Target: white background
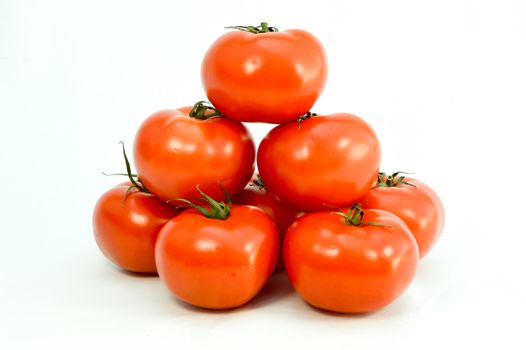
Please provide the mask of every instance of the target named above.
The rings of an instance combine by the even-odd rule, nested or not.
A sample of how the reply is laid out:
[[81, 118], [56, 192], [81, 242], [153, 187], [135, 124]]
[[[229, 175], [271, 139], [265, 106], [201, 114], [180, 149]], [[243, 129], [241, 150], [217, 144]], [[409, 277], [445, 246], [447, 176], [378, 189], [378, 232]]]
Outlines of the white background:
[[[489, 346], [503, 348], [524, 347], [526, 214], [525, 168], [526, 68], [526, 7], [524, 1], [325, 1], [321, 2], [249, 1], [46, 1], [0, 0], [0, 243], [0, 349], [63, 348], [189, 349], [194, 348], [348, 348], [438, 348]], [[398, 301], [378, 312], [363, 316], [338, 316], [311, 309], [293, 292], [284, 274], [273, 277], [259, 296], [247, 306], [230, 312], [205, 312], [188, 307], [173, 299], [157, 278], [125, 274], [108, 263], [96, 247], [91, 230], [91, 212], [99, 195], [121, 179], [103, 177], [99, 171], [121, 171], [123, 167], [118, 141], [124, 140], [131, 150], [135, 130], [144, 118], [160, 109], [181, 107], [205, 98], [200, 81], [200, 61], [208, 46], [231, 25], [258, 24], [262, 19], [281, 29], [304, 27], [323, 41], [331, 65], [326, 89], [313, 110], [318, 113], [351, 112], [364, 117], [377, 132], [383, 147], [383, 170], [410, 170], [441, 194], [447, 213], [446, 231], [435, 249], [421, 263], [414, 283]], [[258, 142], [272, 126], [251, 124], [252, 133]]]

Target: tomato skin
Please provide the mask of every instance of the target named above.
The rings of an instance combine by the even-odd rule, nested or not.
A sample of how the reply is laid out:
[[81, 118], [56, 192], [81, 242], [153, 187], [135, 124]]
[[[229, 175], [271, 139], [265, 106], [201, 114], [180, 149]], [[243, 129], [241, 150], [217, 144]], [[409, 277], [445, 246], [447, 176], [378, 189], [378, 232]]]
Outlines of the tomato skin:
[[422, 182], [415, 179], [405, 178], [405, 181], [410, 183], [417, 187], [402, 184], [394, 187], [375, 187], [368, 192], [360, 201], [364, 208], [375, 209], [379, 209], [391, 212], [401, 218], [408, 226], [415, 238], [419, 248], [420, 258], [423, 258], [431, 249], [437, 241], [442, 233], [445, 221], [445, 212], [441, 201], [437, 194], [428, 186]]
[[131, 190], [125, 200], [126, 192], [130, 184], [126, 183], [112, 188], [101, 196], [94, 209], [93, 218], [93, 229], [96, 242], [103, 254], [112, 262], [123, 269], [134, 272], [143, 273], [157, 273], [154, 255], [155, 243], [160, 229], [172, 218], [177, 214], [174, 208], [164, 203], [151, 194], [146, 193], [135, 190]]
[[241, 306], [253, 298], [261, 289], [274, 269], [279, 252], [279, 239], [276, 227], [272, 219], [259, 208], [233, 204], [230, 215], [226, 220], [208, 219], [194, 209], [186, 210], [166, 224], [160, 232], [156, 247], [156, 261], [160, 278], [170, 290], [174, 294], [180, 299], [194, 306], [212, 309], [226, 309]]
[[296, 122], [278, 126], [269, 132], [259, 146], [257, 157], [258, 170], [267, 188], [279, 201], [303, 211], [317, 211], [343, 207], [352, 204], [366, 193], [375, 181], [380, 162], [381, 154], [379, 141], [371, 127], [363, 120], [351, 114], [340, 113], [324, 116], [314, 116], [301, 122], [299, 126]]
[[[255, 206], [261, 209], [274, 220], [280, 236], [280, 242], [282, 242], [289, 226], [295, 221], [298, 211], [290, 208], [277, 201], [274, 196], [263, 188], [255, 186], [249, 184], [239, 193], [233, 198], [234, 203]], [[274, 271], [279, 272], [284, 270], [282, 254], [280, 254]]]
[[255, 34], [238, 31], [226, 33], [214, 42], [205, 55], [202, 65], [202, 80], [205, 91], [211, 103], [228, 116], [240, 121], [251, 122], [283, 123], [292, 121], [309, 111], [323, 90], [327, 77], [327, 60], [322, 44], [311, 34], [302, 30], [290, 30], [281, 32]]
[[146, 187], [164, 201], [197, 196], [196, 185], [215, 199], [225, 199], [218, 185], [218, 181], [228, 193], [232, 195], [242, 190], [250, 179], [254, 171], [255, 147], [248, 130], [239, 122], [219, 117], [203, 120], [188, 117], [191, 107], [185, 107], [177, 110], [166, 110], [155, 113], [144, 121], [136, 135], [134, 147], [134, 158], [137, 171]]
[[289, 278], [295, 289], [305, 301], [318, 308], [341, 313], [361, 313], [375, 311], [387, 305], [397, 298], [409, 285], [415, 274], [418, 262], [418, 249], [414, 238], [405, 224], [392, 213], [378, 210], [365, 210], [364, 222], [374, 221], [390, 227], [345, 225], [342, 217], [330, 212], [308, 213], [298, 219], [289, 229], [285, 238], [283, 250], [286, 268]]

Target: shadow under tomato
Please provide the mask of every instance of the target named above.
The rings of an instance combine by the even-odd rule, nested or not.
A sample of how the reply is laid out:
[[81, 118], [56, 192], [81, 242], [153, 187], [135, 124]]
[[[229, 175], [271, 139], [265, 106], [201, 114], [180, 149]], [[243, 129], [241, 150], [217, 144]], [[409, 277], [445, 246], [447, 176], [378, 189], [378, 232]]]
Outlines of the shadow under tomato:
[[219, 310], [203, 308], [191, 305], [177, 298], [175, 295], [171, 294], [172, 300], [174, 300], [176, 304], [183, 309], [187, 310], [188, 311], [201, 313], [208, 314], [226, 314], [234, 312], [238, 310], [240, 308], [224, 309]]
[[303, 301], [306, 306], [307, 307], [311, 310], [321, 315], [338, 318], [357, 319], [372, 317], [375, 313], [376, 315], [377, 311], [372, 312], [352, 313], [343, 313], [332, 311], [327, 310], [319, 308], [305, 301]]
[[271, 276], [264, 287], [262, 289], [252, 300], [245, 304], [244, 308], [252, 309], [256, 309], [274, 303], [287, 296], [294, 292], [293, 288], [287, 276], [286, 272], [282, 272], [276, 273]]
[[157, 278], [158, 276], [157, 272], [153, 273], [144, 273], [129, 271], [112, 264], [109, 265], [115, 270], [119, 272], [124, 275], [136, 278]]
[[404, 316], [411, 312], [414, 307], [413, 303], [411, 303], [411, 299], [403, 295], [389, 304], [377, 310], [367, 312], [355, 313], [343, 313], [322, 309], [303, 301], [307, 308], [311, 310], [314, 313], [335, 318], [358, 319], [364, 319], [373, 318], [376, 320], [385, 318], [387, 319], [391, 319]]

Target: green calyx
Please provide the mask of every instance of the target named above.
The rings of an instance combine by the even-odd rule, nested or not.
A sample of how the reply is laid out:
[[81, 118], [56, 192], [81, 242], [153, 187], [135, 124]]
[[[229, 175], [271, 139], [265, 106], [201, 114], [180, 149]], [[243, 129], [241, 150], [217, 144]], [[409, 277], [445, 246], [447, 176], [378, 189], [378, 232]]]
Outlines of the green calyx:
[[364, 212], [362, 208], [360, 203], [356, 203], [346, 213], [340, 210], [339, 212], [333, 212], [334, 214], [342, 216], [345, 219], [341, 220], [347, 225], [350, 225], [359, 227], [364, 226], [374, 226], [383, 227], [388, 226], [383, 224], [375, 222], [364, 222]]
[[261, 22], [260, 26], [228, 26], [224, 28], [227, 29], [233, 29], [237, 30], [251, 33], [256, 34], [268, 33], [275, 32], [279, 32], [278, 28], [269, 26], [267, 22]]
[[205, 120], [216, 117], [222, 117], [223, 115], [220, 111], [213, 107], [209, 102], [203, 101], [198, 101], [189, 112], [189, 116], [193, 118], [201, 120]]
[[230, 215], [230, 210], [232, 206], [232, 202], [231, 198], [224, 188], [219, 184], [219, 186], [224, 194], [227, 201], [227, 203], [222, 202], [218, 202], [209, 196], [199, 189], [199, 186], [196, 187], [197, 191], [200, 193], [201, 197], [197, 197], [197, 199], [207, 202], [210, 208], [204, 206], [200, 206], [193, 203], [189, 200], [185, 199], [176, 199], [176, 201], [181, 201], [187, 204], [179, 207], [190, 207], [195, 209], [208, 218], [216, 219], [221, 220], [226, 220]]
[[121, 141], [118, 143], [122, 145], [122, 150], [126, 168], [126, 173], [115, 173], [109, 174], [102, 172], [103, 175], [108, 176], [127, 176], [129, 180], [132, 184], [128, 188], [125, 195], [124, 199], [125, 201], [127, 197], [132, 190], [138, 190], [138, 191], [150, 194], [151, 193], [146, 187], [137, 174], [132, 173], [130, 163], [126, 154], [124, 142]]
[[318, 116], [316, 115], [318, 114], [311, 112], [307, 112], [307, 113], [297, 118], [296, 120], [298, 124], [298, 130], [300, 127], [302, 122], [312, 117]]
[[377, 176], [377, 182], [373, 188], [378, 187], [394, 187], [398, 186], [403, 185], [411, 186], [416, 188], [416, 186], [405, 180], [406, 177], [399, 174], [412, 174], [405, 172], [399, 171], [389, 175], [383, 172], [379, 172]]

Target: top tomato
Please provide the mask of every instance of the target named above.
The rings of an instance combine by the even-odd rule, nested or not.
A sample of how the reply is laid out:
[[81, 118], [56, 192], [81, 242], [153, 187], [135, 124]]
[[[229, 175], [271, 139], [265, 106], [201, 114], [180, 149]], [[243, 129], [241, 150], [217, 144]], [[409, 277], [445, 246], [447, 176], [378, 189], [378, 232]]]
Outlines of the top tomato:
[[283, 123], [292, 121], [309, 111], [324, 88], [327, 76], [327, 59], [321, 43], [311, 34], [302, 30], [289, 30], [281, 33], [263, 23], [258, 27], [231, 27], [238, 30], [223, 35], [210, 47], [204, 58], [202, 65], [202, 79], [204, 88], [210, 102], [226, 115], [239, 121], [252, 122]]

